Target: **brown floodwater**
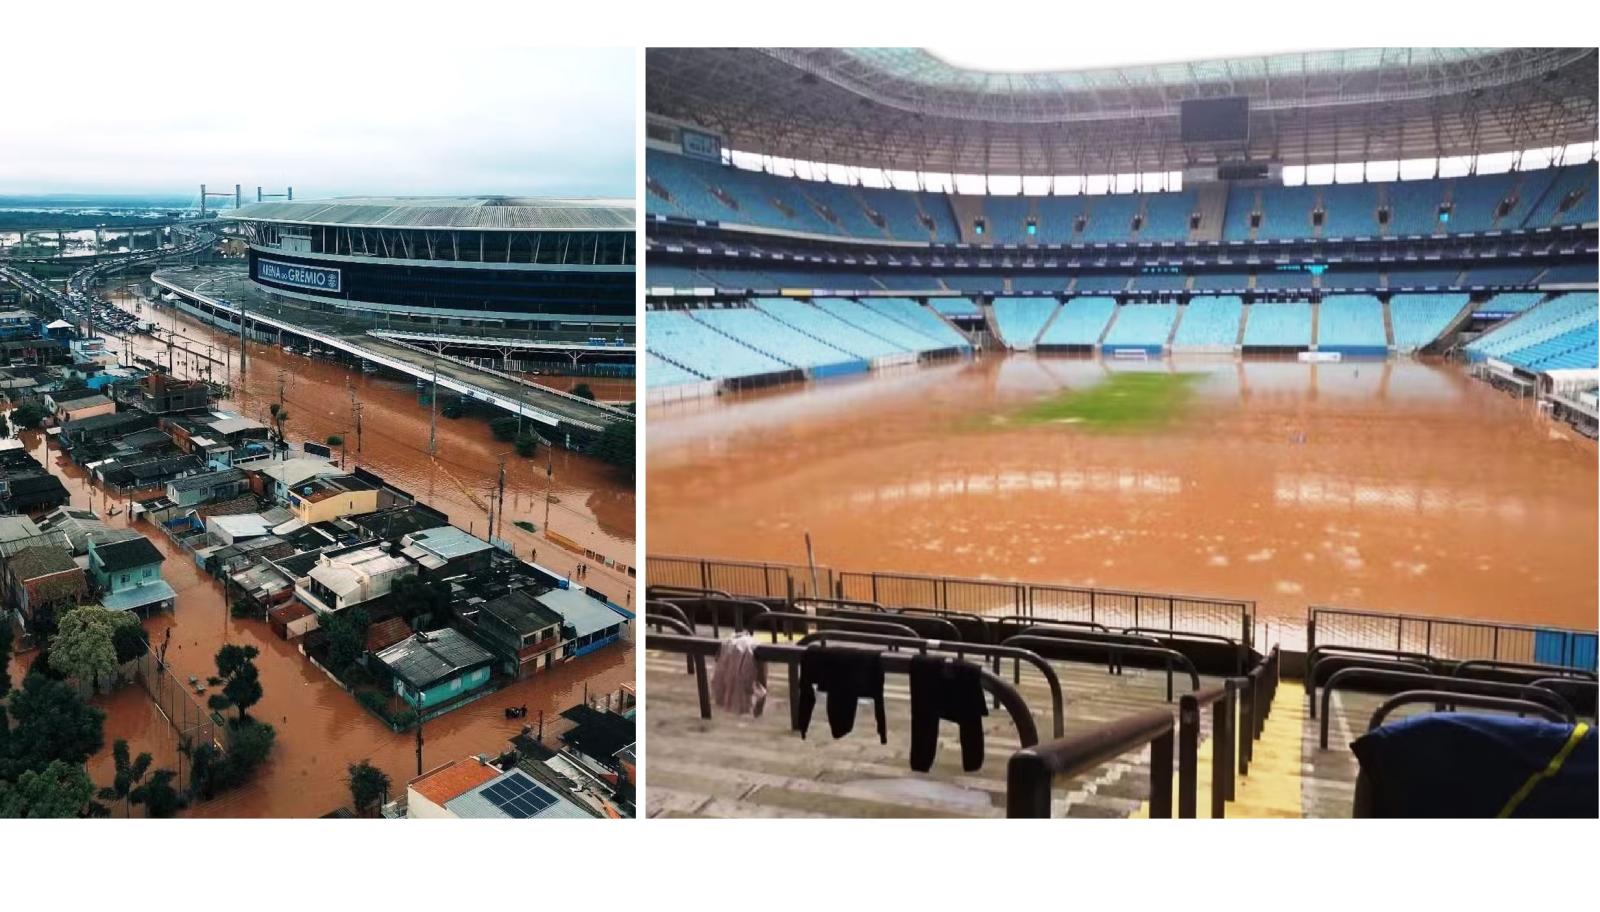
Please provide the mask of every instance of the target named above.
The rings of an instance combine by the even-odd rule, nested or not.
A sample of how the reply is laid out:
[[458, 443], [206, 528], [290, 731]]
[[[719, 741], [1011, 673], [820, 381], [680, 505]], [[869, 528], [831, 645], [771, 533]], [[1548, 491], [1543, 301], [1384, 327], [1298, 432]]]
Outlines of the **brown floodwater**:
[[[483, 536], [502, 455], [506, 461], [506, 512], [496, 534], [510, 542], [519, 556], [536, 555], [538, 562], [559, 572], [570, 572], [581, 562], [591, 566], [586, 581], [623, 604], [631, 604], [632, 580], [513, 525], [519, 519], [544, 529], [546, 477], [553, 477], [549, 528], [628, 567], [635, 563], [635, 497], [631, 480], [598, 460], [553, 447], [529, 460], [514, 454], [509, 443], [495, 440], [483, 417], [436, 420], [436, 457], [427, 456], [430, 414], [411, 381], [381, 378], [263, 344], [250, 343], [247, 372], [240, 383], [236, 339], [168, 308], [136, 307], [136, 298], [124, 287], [111, 292], [113, 303], [165, 328], [177, 327], [172, 367], [177, 377], [203, 376], [208, 366], [214, 379], [233, 381], [234, 397], [221, 405], [270, 424], [269, 406], [278, 402], [281, 388], [290, 440], [321, 442], [334, 433], [345, 438], [348, 458], [448, 514], [455, 524]], [[126, 341], [132, 353], [166, 364], [167, 341], [132, 335]], [[357, 452], [352, 392], [361, 406], [361, 449]], [[606, 396], [593, 381], [597, 396]], [[187, 339], [191, 355], [181, 347]]]
[[[417, 771], [415, 735], [391, 731], [305, 658], [294, 643], [277, 638], [264, 621], [233, 619], [227, 611], [219, 582], [202, 572], [189, 554], [145, 522], [131, 526], [149, 537], [167, 558], [161, 573], [177, 592], [175, 611], [149, 618], [144, 625], [151, 643], [162, 643], [167, 627], [173, 629], [167, 659], [179, 681], [215, 675], [214, 654], [226, 643], [256, 646], [264, 695], [251, 714], [277, 728], [277, 740], [271, 756], [248, 785], [187, 810], [185, 815], [212, 817], [316, 817], [350, 802], [345, 779], [347, 765], [366, 759], [384, 770], [392, 781], [392, 798]], [[528, 705], [530, 723], [545, 713], [547, 743], [563, 724], [557, 714], [592, 694], [599, 699], [634, 681], [634, 649], [629, 641], [539, 673], [424, 725], [424, 768], [474, 754], [499, 754], [523, 723], [504, 718], [504, 707]], [[151, 752], [155, 767], [176, 768], [176, 735], [138, 684], [128, 682], [111, 694], [93, 698], [107, 713], [104, 748], [87, 765], [96, 785], [108, 785], [112, 777], [111, 745], [116, 738], [128, 739], [132, 753]], [[111, 507], [121, 511], [106, 521], [127, 526], [127, 497], [92, 487], [81, 470], [35, 431], [22, 436], [30, 451], [64, 480], [74, 507], [90, 508], [104, 516]], [[13, 683], [19, 683], [32, 653], [16, 656], [12, 668]]]
[[1068, 424], [1021, 425], [1006, 418], [1024, 404], [1101, 381], [1109, 370], [1171, 370], [1170, 363], [1127, 364], [1015, 354], [649, 409], [647, 545], [651, 553], [801, 562], [808, 531], [819, 563], [839, 568], [1026, 580], [1254, 599], [1262, 615], [1301, 620], [1311, 604], [1593, 628], [1597, 601], [1596, 446], [1449, 365], [1411, 361], [1309, 365], [1291, 361], [1183, 360], [1176, 369], [1203, 373], [1187, 408], [1167, 425], [1136, 431], [1094, 431]]

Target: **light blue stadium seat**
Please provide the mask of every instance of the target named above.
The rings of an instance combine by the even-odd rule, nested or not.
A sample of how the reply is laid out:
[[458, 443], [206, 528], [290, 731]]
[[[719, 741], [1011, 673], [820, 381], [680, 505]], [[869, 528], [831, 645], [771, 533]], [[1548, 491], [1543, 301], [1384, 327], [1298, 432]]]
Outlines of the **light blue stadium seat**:
[[836, 365], [858, 359], [845, 352], [806, 335], [756, 309], [748, 308], [725, 308], [697, 310], [696, 315], [703, 323], [745, 345], [795, 367], [811, 369]]
[[1061, 310], [1040, 335], [1038, 345], [1056, 345], [1091, 346], [1098, 343], [1117, 306], [1115, 299], [1109, 297], [1086, 296], [1071, 298], [1064, 303]]
[[1467, 354], [1474, 360], [1494, 358], [1534, 371], [1556, 369], [1553, 365], [1559, 364], [1563, 367], [1599, 367], [1589, 361], [1600, 322], [1600, 304], [1595, 293], [1579, 292], [1560, 295], [1538, 304], [1485, 333], [1466, 346]]
[[926, 335], [880, 313], [856, 301], [840, 298], [819, 298], [814, 301], [817, 307], [845, 322], [886, 340], [899, 348], [914, 352], [928, 352], [950, 347]]
[[869, 359], [904, 353], [906, 349], [843, 321], [811, 303], [792, 299], [758, 299], [752, 302], [757, 309], [801, 332], [830, 346], [860, 358]]
[[1320, 303], [1317, 324], [1317, 344], [1319, 351], [1337, 351], [1349, 354], [1382, 354], [1388, 351], [1382, 303], [1373, 295], [1328, 295]]
[[1053, 298], [1019, 298], [1001, 297], [994, 300], [993, 309], [997, 331], [1009, 348], [1018, 349], [1032, 348], [1040, 331], [1060, 304]]
[[1237, 342], [1242, 311], [1242, 302], [1239, 296], [1202, 296], [1193, 297], [1184, 308], [1172, 343], [1173, 349], [1190, 348], [1208, 348], [1234, 346]]
[[1469, 301], [1469, 295], [1458, 293], [1395, 294], [1390, 300], [1389, 307], [1396, 351], [1410, 352], [1426, 346], [1438, 338]]
[[1276, 303], [1257, 303], [1252, 305], [1247, 319], [1243, 343], [1247, 347], [1307, 348], [1311, 345], [1313, 332], [1311, 303], [1302, 301]]
[[1155, 354], [1165, 347], [1178, 315], [1178, 305], [1172, 303], [1125, 304], [1117, 310], [1115, 319], [1105, 334], [1101, 344], [1103, 349], [1142, 348]]
[[712, 379], [733, 379], [791, 370], [790, 365], [741, 344], [714, 330], [685, 311], [646, 311], [646, 327], [649, 351], [688, 370]]
[[904, 298], [862, 298], [859, 303], [866, 307], [915, 331], [937, 343], [943, 343], [942, 348], [956, 348], [966, 352], [972, 350], [969, 341], [931, 310], [915, 301]]

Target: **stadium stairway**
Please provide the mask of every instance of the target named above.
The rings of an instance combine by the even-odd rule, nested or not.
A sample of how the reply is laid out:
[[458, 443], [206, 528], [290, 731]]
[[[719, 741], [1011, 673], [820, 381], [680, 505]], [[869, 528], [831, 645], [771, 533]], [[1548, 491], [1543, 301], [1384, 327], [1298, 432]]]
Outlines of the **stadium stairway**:
[[[907, 678], [891, 674], [885, 684], [888, 744], [878, 742], [870, 703], [859, 704], [852, 733], [835, 740], [828, 731], [824, 698], [820, 696], [806, 740], [788, 729], [788, 682], [781, 666], [769, 667], [767, 707], [762, 718], [739, 717], [714, 707], [711, 720], [699, 718], [697, 689], [681, 655], [649, 650], [647, 639], [645, 667], [650, 697], [650, 762], [647, 815], [659, 817], [1004, 817], [1007, 766], [1019, 743], [1009, 715], [992, 707], [985, 721], [984, 765], [974, 773], [963, 771], [957, 726], [941, 724], [936, 762], [928, 774], [914, 773], [908, 766], [910, 706]], [[1154, 706], [1169, 705], [1176, 714], [1178, 703], [1164, 704], [1165, 674], [1130, 667], [1123, 675], [1109, 675], [1101, 663], [1053, 662], [1066, 698], [1066, 734], [1073, 734]], [[1053, 791], [1053, 817], [1124, 818], [1138, 814], [1149, 790], [1149, 749], [1130, 753], [1076, 779], [1059, 781]], [[1049, 690], [1040, 675], [1025, 665], [1017, 688], [1033, 711], [1042, 737], [1051, 737]], [[1200, 751], [1211, 756], [1210, 713], [1202, 713]], [[1209, 766], [1201, 772], [1201, 804], [1208, 803]], [[1202, 677], [1202, 688], [1221, 680]], [[1001, 675], [1011, 681], [1010, 667]]]
[[1113, 308], [1111, 317], [1103, 328], [1100, 334], [1096, 339], [1094, 344], [1097, 351], [1105, 344], [1105, 340], [1118, 320], [1123, 311], [1124, 306], [1118, 306]]
[[1187, 305], [1178, 308], [1177, 314], [1173, 322], [1168, 335], [1164, 343], [1165, 351], [1170, 353], [1173, 348], [1173, 343], [1184, 318], [1188, 311]]
[[1241, 305], [1240, 321], [1237, 336], [1234, 344], [1236, 349], [1242, 348], [1244, 342], [1245, 334], [1251, 311], [1251, 305], [1247, 303]]
[[1395, 350], [1396, 346], [1395, 338], [1391, 313], [1389, 303], [1386, 301], [1382, 303], [1382, 313], [1385, 337], [1386, 341], [1386, 346], [1391, 353]]
[[1319, 334], [1320, 303], [1314, 301], [1310, 303], [1311, 315], [1311, 323], [1310, 350], [1316, 351], [1318, 346]]

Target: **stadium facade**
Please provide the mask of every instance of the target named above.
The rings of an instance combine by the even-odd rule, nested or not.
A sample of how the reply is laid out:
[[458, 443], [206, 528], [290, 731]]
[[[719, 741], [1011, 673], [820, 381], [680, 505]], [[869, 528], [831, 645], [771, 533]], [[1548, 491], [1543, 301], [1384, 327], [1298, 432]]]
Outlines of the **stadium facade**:
[[635, 318], [635, 214], [632, 200], [485, 197], [445, 198], [354, 198], [256, 203], [230, 214], [247, 240], [250, 279], [263, 291], [314, 308], [327, 308], [387, 322], [401, 320], [434, 328], [486, 327], [535, 334], [632, 335]]

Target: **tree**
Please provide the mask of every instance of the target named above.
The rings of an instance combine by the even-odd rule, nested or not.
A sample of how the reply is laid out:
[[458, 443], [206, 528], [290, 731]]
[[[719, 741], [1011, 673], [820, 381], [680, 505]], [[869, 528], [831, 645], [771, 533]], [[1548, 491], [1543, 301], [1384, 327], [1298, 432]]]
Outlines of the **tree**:
[[269, 410], [272, 418], [274, 429], [274, 438], [281, 448], [286, 444], [285, 433], [285, 426], [289, 417], [286, 409], [278, 403], [272, 403]]
[[597, 398], [591, 387], [586, 383], [578, 383], [573, 390], [573, 395], [593, 401]]
[[495, 418], [490, 421], [490, 429], [495, 439], [502, 441], [512, 441], [516, 436], [521, 423], [516, 416], [503, 416]]
[[82, 765], [55, 759], [40, 770], [26, 770], [18, 777], [15, 786], [0, 779], [0, 818], [73, 818], [81, 816], [89, 805], [94, 793], [94, 787]]
[[71, 609], [59, 618], [57, 633], [50, 640], [50, 666], [58, 672], [96, 690], [109, 685], [115, 678], [118, 665], [114, 634], [116, 624], [113, 612], [98, 606], [82, 605]]
[[113, 745], [113, 757], [115, 768], [113, 785], [101, 788], [98, 797], [103, 801], [123, 801], [125, 808], [125, 817], [131, 816], [131, 805], [141, 800], [134, 797], [147, 773], [153, 761], [152, 755], [145, 751], [130, 761], [129, 743], [123, 739], [117, 739]]
[[632, 477], [635, 471], [635, 452], [636, 422], [631, 420], [617, 420], [606, 426], [594, 448], [594, 454], [597, 458], [623, 469]]
[[342, 677], [365, 653], [365, 642], [370, 621], [367, 611], [359, 605], [331, 614], [321, 626], [327, 636], [329, 664], [334, 673]]
[[137, 787], [131, 794], [133, 802], [144, 805], [148, 817], [159, 819], [170, 818], [183, 806], [183, 799], [173, 785], [177, 775], [170, 769], [160, 769], [151, 774], [149, 781]]
[[113, 630], [113, 643], [119, 665], [126, 663], [146, 654], [149, 648], [142, 627], [134, 615], [118, 612], [118, 622]]
[[6, 438], [10, 437], [12, 432], [9, 422], [4, 414], [0, 414], [0, 438]]
[[17, 429], [37, 429], [47, 414], [41, 406], [31, 402], [19, 406], [10, 413], [10, 420]]
[[326, 445], [330, 447], [342, 447], [344, 443], [344, 438], [340, 435], [335, 434], [327, 436], [326, 440]]
[[388, 775], [365, 759], [358, 763], [350, 764], [347, 769], [347, 783], [351, 794], [353, 807], [358, 816], [371, 816], [379, 807], [388, 794], [391, 784]]
[[247, 717], [249, 708], [259, 701], [263, 692], [259, 679], [259, 672], [252, 660], [260, 654], [254, 646], [244, 646], [229, 644], [222, 647], [214, 657], [219, 676], [223, 683], [222, 692], [211, 696], [208, 703], [211, 709], [221, 712], [231, 707], [239, 711], [238, 721], [243, 722]]
[[[9, 737], [10, 762], [14, 770], [42, 770], [53, 761], [82, 765], [103, 746], [104, 712], [84, 702], [73, 687], [64, 682], [41, 675], [31, 674], [24, 681], [22, 687], [10, 696], [9, 709], [13, 722]], [[6, 778], [5, 770], [0, 768], [0, 778]]]
[[516, 451], [520, 456], [527, 457], [532, 457], [537, 451], [538, 438], [534, 435], [530, 433], [525, 432], [517, 438], [514, 445]]

